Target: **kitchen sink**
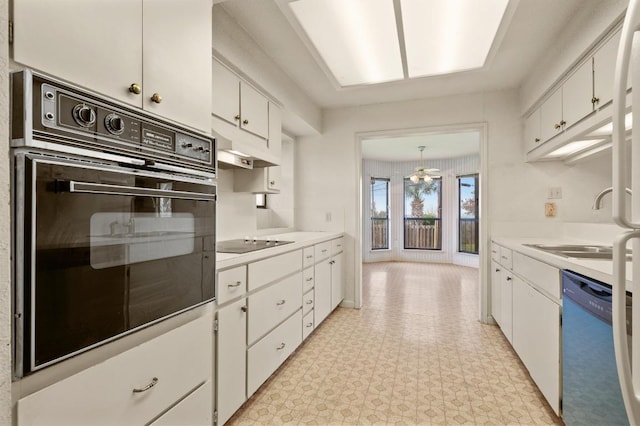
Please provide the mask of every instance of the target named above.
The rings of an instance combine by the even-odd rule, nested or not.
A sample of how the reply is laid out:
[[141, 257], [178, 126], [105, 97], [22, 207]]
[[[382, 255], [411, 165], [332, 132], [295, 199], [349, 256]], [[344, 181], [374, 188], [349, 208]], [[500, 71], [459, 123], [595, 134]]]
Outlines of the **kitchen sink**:
[[[568, 258], [587, 259], [594, 259], [611, 260], [613, 253], [612, 246], [598, 245], [560, 245], [538, 244], [524, 244], [527, 246], [553, 254]], [[631, 260], [631, 250], [627, 248], [627, 260]]]

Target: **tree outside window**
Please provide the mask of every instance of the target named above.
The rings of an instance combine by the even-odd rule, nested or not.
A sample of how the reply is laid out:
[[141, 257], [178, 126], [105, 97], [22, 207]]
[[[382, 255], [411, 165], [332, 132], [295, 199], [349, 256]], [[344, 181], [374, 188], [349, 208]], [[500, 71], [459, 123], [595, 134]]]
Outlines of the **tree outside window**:
[[416, 185], [408, 179], [404, 179], [404, 249], [440, 250], [442, 238], [441, 213], [441, 178], [435, 178], [429, 182], [420, 181]]

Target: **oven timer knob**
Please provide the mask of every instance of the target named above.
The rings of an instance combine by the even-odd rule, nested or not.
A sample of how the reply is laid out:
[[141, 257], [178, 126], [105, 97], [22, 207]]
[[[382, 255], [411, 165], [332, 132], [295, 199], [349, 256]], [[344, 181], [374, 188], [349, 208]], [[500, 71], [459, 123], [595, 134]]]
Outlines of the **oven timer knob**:
[[105, 118], [105, 126], [108, 131], [112, 134], [116, 135], [120, 135], [124, 132], [125, 128], [125, 124], [123, 119], [119, 116], [114, 113], [109, 113]]
[[85, 104], [77, 104], [73, 109], [73, 117], [77, 124], [83, 127], [87, 128], [91, 127], [95, 124], [96, 120], [96, 114], [93, 108], [90, 107]]

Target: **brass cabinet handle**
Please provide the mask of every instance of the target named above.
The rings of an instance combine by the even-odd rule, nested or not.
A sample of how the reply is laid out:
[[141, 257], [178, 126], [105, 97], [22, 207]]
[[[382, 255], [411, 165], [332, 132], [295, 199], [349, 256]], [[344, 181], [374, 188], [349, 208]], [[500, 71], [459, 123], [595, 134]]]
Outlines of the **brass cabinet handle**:
[[135, 393], [139, 393], [144, 392], [150, 389], [155, 386], [158, 382], [160, 380], [156, 377], [153, 377], [152, 381], [146, 386], [142, 388], [134, 388], [133, 391]]
[[246, 118], [245, 121], [244, 119], [242, 123], [245, 125], [248, 125], [249, 123], [249, 122]]
[[495, 272], [500, 272], [500, 270], [501, 269], [497, 268], [496, 267]]
[[239, 121], [241, 117], [240, 116], [239, 114], [235, 116], [234, 119], [234, 120]]
[[160, 103], [162, 102], [162, 98], [160, 94], [158, 93], [154, 93], [151, 97], [151, 101], [152, 101], [159, 104]]
[[566, 121], [562, 120], [560, 123], [561, 126], [563, 126], [567, 124]]
[[557, 123], [554, 125], [555, 130], [556, 129], [557, 130], [561, 128], [561, 124]]
[[310, 259], [313, 258], [313, 255], [308, 255], [307, 254], [306, 259]]
[[593, 96], [591, 100], [592, 104], [596, 105], [595, 104], [599, 103], [600, 99], [599, 98], [594, 96], [594, 98]]
[[276, 304], [276, 305], [280, 306], [285, 304], [287, 302], [284, 300], [279, 300]]
[[286, 344], [283, 342], [275, 349], [280, 350], [281, 350], [285, 348]]
[[313, 277], [310, 277], [305, 280], [308, 282], [309, 282], [313, 280]]
[[247, 308], [246, 306], [242, 306], [241, 309], [242, 312], [247, 312]]
[[539, 143], [540, 142], [540, 138], [536, 138], [534, 139], [535, 143]]
[[228, 284], [228, 287], [231, 288], [239, 287], [241, 285], [241, 281], [236, 281], [236, 283], [234, 284]]
[[511, 281], [512, 279], [512, 277], [508, 276], [506, 278], [507, 281]]
[[140, 85], [136, 83], [132, 83], [128, 88], [129, 92], [133, 93], [137, 95], [141, 93], [142, 91], [141, 87]]

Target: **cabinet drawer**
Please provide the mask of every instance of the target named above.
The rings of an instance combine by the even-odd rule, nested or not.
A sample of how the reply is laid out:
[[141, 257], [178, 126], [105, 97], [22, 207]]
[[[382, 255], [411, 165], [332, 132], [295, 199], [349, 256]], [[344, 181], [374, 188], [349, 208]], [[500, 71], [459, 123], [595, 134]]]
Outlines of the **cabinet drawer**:
[[303, 315], [305, 315], [310, 312], [313, 308], [314, 304], [314, 295], [313, 291], [310, 291], [303, 295]]
[[304, 341], [310, 334], [314, 329], [314, 312], [310, 311], [303, 317], [302, 324], [303, 330], [302, 328], [303, 338]]
[[218, 286], [217, 297], [217, 304], [220, 305], [234, 298], [242, 295], [246, 293], [246, 265], [222, 271], [218, 272], [218, 278], [217, 282]]
[[303, 283], [302, 288], [303, 288], [302, 292], [305, 293], [312, 289], [314, 286], [314, 268], [308, 268], [303, 271]]
[[294, 272], [302, 270], [302, 250], [298, 250], [293, 252], [287, 253], [271, 258], [251, 263], [248, 266], [248, 291], [251, 291], [285, 276], [289, 275]]
[[[213, 321], [212, 308], [210, 303], [206, 308], [206, 314], [199, 318], [70, 377], [19, 400], [17, 404], [17, 425], [81, 425], [146, 424], [200, 385], [211, 378]], [[143, 392], [134, 392], [133, 389], [141, 389], [155, 382], [154, 386]]]
[[504, 267], [508, 269], [512, 269], [512, 250], [505, 247], [500, 247], [500, 256], [499, 263]]
[[263, 336], [290, 315], [301, 307], [302, 296], [301, 273], [297, 273], [272, 286], [248, 297], [249, 312], [248, 317], [248, 343], [251, 344]]
[[500, 262], [500, 246], [497, 244], [493, 242], [491, 244], [491, 259], [497, 261], [495, 262]]
[[213, 411], [212, 401], [213, 397], [212, 382], [209, 380], [170, 410], [151, 424], [157, 426], [170, 426], [179, 425], [202, 426], [214, 424], [212, 415]]
[[302, 320], [302, 311], [300, 308], [297, 312], [252, 347], [248, 349], [247, 372], [247, 397], [251, 396], [266, 380], [288, 357], [301, 343], [302, 339], [302, 332], [301, 328]]
[[328, 258], [331, 254], [331, 249], [332, 245], [331, 241], [321, 243], [315, 245], [315, 259], [316, 263], [324, 259]]
[[332, 255], [334, 255], [343, 251], [344, 239], [344, 237], [340, 237], [340, 238], [332, 240], [331, 243], [332, 251], [331, 249]]
[[308, 247], [303, 249], [303, 267], [305, 268], [311, 266], [315, 263], [314, 260], [314, 247]]
[[513, 253], [513, 271], [517, 274], [554, 298], [560, 299], [561, 295], [561, 281], [559, 269], [517, 252]]

